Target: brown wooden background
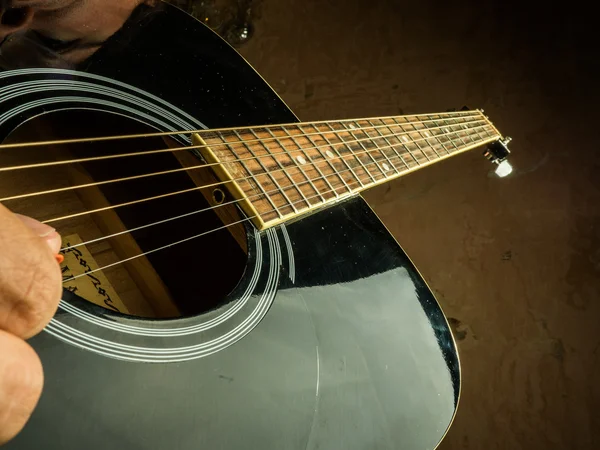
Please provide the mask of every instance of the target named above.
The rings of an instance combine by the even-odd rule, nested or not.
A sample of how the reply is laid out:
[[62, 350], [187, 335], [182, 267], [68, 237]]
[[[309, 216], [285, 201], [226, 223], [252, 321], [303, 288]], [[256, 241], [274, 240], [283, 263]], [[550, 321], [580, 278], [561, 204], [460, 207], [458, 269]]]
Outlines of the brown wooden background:
[[464, 105], [485, 109], [500, 130], [513, 137], [515, 176], [502, 181], [489, 176], [489, 167], [477, 151], [375, 189], [365, 196], [420, 268], [454, 325], [460, 348], [464, 379], [459, 415], [441, 449], [600, 449], [599, 397], [600, 359], [598, 324], [600, 317], [600, 146], [595, 123], [598, 94], [595, 26], [577, 21], [589, 13], [572, 3], [554, 10], [550, 4], [496, 3], [372, 1], [263, 0], [255, 24], [256, 34], [241, 50], [303, 120], [313, 120], [439, 111]]

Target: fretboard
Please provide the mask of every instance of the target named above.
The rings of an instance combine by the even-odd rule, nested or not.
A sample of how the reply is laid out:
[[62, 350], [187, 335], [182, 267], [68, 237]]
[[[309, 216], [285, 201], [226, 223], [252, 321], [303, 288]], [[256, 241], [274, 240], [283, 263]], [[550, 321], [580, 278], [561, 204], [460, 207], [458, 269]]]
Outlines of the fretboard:
[[207, 161], [223, 181], [249, 217], [259, 229], [265, 229], [369, 188], [460, 153], [500, 139], [501, 135], [480, 110], [446, 113], [307, 123], [205, 131], [193, 136], [194, 141]]

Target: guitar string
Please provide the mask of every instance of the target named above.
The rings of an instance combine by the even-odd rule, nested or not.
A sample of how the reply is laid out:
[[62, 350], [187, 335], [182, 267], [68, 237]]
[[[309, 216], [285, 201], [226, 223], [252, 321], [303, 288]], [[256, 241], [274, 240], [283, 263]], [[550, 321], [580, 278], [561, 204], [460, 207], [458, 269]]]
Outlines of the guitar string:
[[[247, 181], [250, 177], [243, 177], [235, 179], [222, 181], [168, 193], [155, 196], [103, 207], [91, 210], [84, 211], [42, 221], [46, 224], [82, 216], [95, 213], [114, 209], [168, 197], [200, 190], [225, 184], [233, 182], [243, 181]], [[380, 150], [393, 149], [395, 145], [389, 145], [346, 155], [353, 158], [356, 155], [367, 154], [371, 152], [376, 152]], [[286, 175], [289, 168], [272, 169], [269, 173], [282, 172]], [[414, 158], [414, 154], [407, 148], [408, 152], [403, 154], [407, 156], [409, 155]], [[344, 161], [345, 156], [338, 156], [333, 158]], [[462, 131], [446, 134], [446, 136], [463, 132], [468, 130], [462, 130]], [[473, 131], [479, 128], [484, 128], [488, 125], [470, 129], [468, 131]], [[266, 173], [256, 173], [255, 176], [265, 175]], [[467, 133], [464, 137], [469, 138], [472, 134]], [[421, 148], [420, 150], [413, 150], [416, 152], [424, 152]], [[290, 169], [300, 169], [299, 165]], [[476, 132], [480, 139], [480, 133]], [[425, 139], [435, 139], [433, 137]], [[360, 163], [364, 166], [364, 163]]]
[[[147, 228], [183, 218], [193, 215], [213, 210], [230, 205], [237, 204], [246, 200], [264, 196], [279, 192], [279, 189], [275, 189], [268, 191], [248, 196], [242, 199], [234, 200], [214, 206], [205, 208], [155, 222], [130, 229], [77, 244], [63, 248], [59, 251], [66, 251], [66, 250], [108, 239], [121, 235], [132, 233]], [[345, 169], [345, 170], [314, 178], [312, 181], [332, 176], [350, 171], [350, 169]], [[292, 188], [296, 188], [301, 185], [310, 183], [308, 179], [289, 187]], [[352, 191], [348, 191], [345, 195], [349, 195], [355, 193]], [[290, 203], [282, 206], [282, 207], [292, 205], [291, 201]], [[326, 193], [333, 192], [335, 189], [325, 192]], [[345, 187], [341, 183], [338, 187]], [[370, 163], [366, 165], [371, 165], [375, 163]], [[305, 203], [309, 204], [306, 200]]]
[[[190, 241], [228, 228], [235, 225], [250, 221], [261, 216], [261, 214], [255, 214], [236, 221], [190, 237], [186, 238], [180, 240], [139, 254], [92, 270], [63, 280], [63, 284], [82, 277], [87, 276], [96, 272], [108, 269], [144, 256]], [[320, 197], [322, 193], [326, 193], [335, 192], [334, 188], [308, 197], [305, 197], [292, 203], [292, 204], [301, 203], [308, 203], [308, 200], [312, 198]], [[276, 212], [276, 209], [272, 209], [262, 214]], [[352, 184], [359, 183], [356, 181], [352, 182]], [[325, 201], [320, 203], [325, 204]]]
[[[288, 150], [287, 151], [270, 153], [246, 158], [240, 158], [225, 160], [221, 162], [195, 165], [162, 171], [143, 174], [95, 182], [63, 187], [0, 198], [0, 202], [3, 202], [32, 197], [63, 192], [72, 190], [128, 181], [162, 175], [172, 174], [187, 171], [191, 171], [229, 163], [254, 160], [259, 161], [265, 158], [270, 158], [277, 155], [288, 155]], [[396, 138], [401, 142], [397, 137], [403, 134], [394, 134], [374, 136], [365, 133], [368, 137], [340, 142], [332, 145], [327, 144], [310, 147], [294, 149], [289, 150], [294, 152], [312, 150], [319, 150], [326, 147], [345, 146], [356, 143], [366, 141], [373, 141], [377, 139]], [[449, 133], [432, 134], [432, 136], [414, 139], [404, 144], [409, 144], [459, 133], [486, 127], [490, 125], [486, 124], [467, 128]], [[480, 121], [460, 123], [465, 125], [469, 123], [474, 124], [482, 122]], [[445, 127], [433, 127], [428, 130], [440, 129]], [[241, 181], [247, 178], [240, 178], [232, 181]], [[353, 155], [364, 153], [362, 152], [354, 152]], [[206, 187], [211, 187], [215, 185], [207, 185]]]
[[[296, 152], [300, 151], [305, 152], [308, 150], [318, 150], [329, 147], [335, 150], [336, 146], [347, 146], [347, 144], [352, 144], [365, 141], [374, 141], [378, 139], [395, 138], [400, 142], [391, 146], [411, 144], [432, 139], [487, 127], [490, 125], [484, 124], [485, 125], [473, 126], [448, 133], [432, 134], [432, 136], [424, 137], [418, 139], [410, 138], [413, 140], [404, 143], [397, 137], [407, 133], [390, 134], [386, 135], [379, 133], [379, 136], [372, 136], [367, 133], [365, 138], [344, 141], [340, 139], [340, 142], [331, 144], [327, 143], [323, 145], [288, 150], [286, 147], [281, 144], [285, 151], [281, 152], [277, 152], [245, 158], [237, 158], [215, 163], [202, 164], [163, 171], [144, 174], [96, 182], [58, 188], [0, 198], [0, 202], [8, 201], [30, 197], [56, 193], [77, 189], [128, 181], [150, 177], [200, 169], [214, 166], [218, 166], [227, 163], [255, 160], [259, 161], [264, 158], [270, 158], [277, 155], [285, 155], [289, 156], [289, 151]], [[460, 125], [472, 124], [474, 125], [482, 121], [475, 121], [471, 122], [464, 122]], [[350, 156], [365, 153], [363, 152], [353, 152]], [[440, 129], [446, 127], [432, 127], [430, 130]], [[240, 178], [232, 181], [241, 181], [245, 178]], [[208, 185], [204, 187], [211, 187], [215, 185]]]
[[[264, 196], [279, 192], [281, 190], [277, 188], [272, 190], [220, 204], [215, 206], [204, 208], [137, 227], [97, 238], [77, 244], [62, 248], [61, 251], [66, 251], [80, 246], [87, 245], [122, 235], [132, 233], [144, 229], [197, 214], [213, 210], [242, 202], [246, 200]], [[329, 174], [322, 175], [310, 180], [306, 180], [289, 187], [296, 188], [300, 193], [299, 185], [307, 184], [312, 180], [325, 179], [332, 176], [336, 178], [339, 174], [351, 172], [351, 168]], [[349, 189], [348, 183], [345, 180], [343, 183], [339, 183], [337, 187], [324, 192], [326, 194], [331, 192], [335, 192], [337, 188], [344, 188]], [[404, 162], [401, 154], [389, 155], [389, 163], [393, 159]], [[448, 142], [436, 144], [448, 151], [445, 147]], [[281, 207], [291, 207], [292, 201], [287, 204], [281, 205]], [[349, 191], [343, 195], [352, 195], [357, 191]], [[375, 165], [375, 161], [364, 165], [365, 167]], [[446, 156], [450, 156], [460, 148], [456, 148]], [[311, 206], [307, 198], [303, 198], [305, 204]], [[354, 184], [360, 183], [358, 179], [349, 182]], [[399, 175], [407, 172], [406, 168], [403, 172], [398, 171]], [[418, 169], [422, 165], [412, 166]], [[274, 212], [274, 209], [265, 213]]]
[[[251, 139], [245, 140], [237, 138], [228, 142], [219, 130], [204, 130], [202, 134], [206, 137], [212, 133], [223, 139], [224, 143], [217, 143], [209, 145], [195, 145], [126, 153], [46, 162], [23, 165], [0, 167], [0, 172], [46, 167], [77, 163], [114, 159], [127, 157], [144, 156], [163, 153], [168, 153], [208, 147], [224, 147], [233, 144], [262, 143], [268, 141], [276, 141], [282, 139], [289, 139], [289, 136], [276, 136], [259, 139]], [[423, 130], [441, 128], [483, 121], [487, 124], [494, 127], [489, 121], [479, 116], [474, 115], [464, 117], [448, 119], [432, 119], [426, 122], [435, 122], [453, 120], [457, 121], [466, 118], [477, 118], [477, 120], [469, 121], [456, 122], [439, 127], [425, 127], [421, 129], [417, 129], [415, 125], [421, 125], [426, 121], [418, 123], [412, 122], [389, 124], [365, 127], [355, 131], [366, 130], [372, 130], [383, 128], [398, 127], [403, 131], [397, 135], [405, 135]], [[331, 134], [335, 135], [349, 133], [354, 130], [346, 129], [342, 129], [338, 130], [332, 129], [330, 131], [310, 133], [302, 133], [292, 136], [300, 138], [310, 136], [317, 136], [324, 137]], [[78, 140], [50, 141], [43, 142], [38, 145], [55, 145], [67, 143], [83, 143], [96, 142], [100, 138], [89, 138]], [[259, 130], [266, 127], [255, 127], [253, 128], [240, 128], [241, 131]], [[407, 127], [412, 126], [415, 130], [405, 131], [403, 127]], [[312, 123], [300, 123], [296, 126], [304, 125], [305, 126], [312, 125]], [[358, 119], [361, 120], [379, 120], [377, 119]], [[135, 135], [142, 137], [151, 135]]]
[[[0, 149], [18, 148], [40, 146], [90, 142], [98, 142], [105, 141], [157, 137], [174, 136], [182, 134], [190, 134], [212, 132], [220, 132], [237, 130], [266, 128], [289, 127], [303, 125], [355, 122], [363, 120], [383, 120], [387, 119], [392, 120], [413, 117], [444, 116], [434, 120], [441, 120], [458, 119], [464, 117], [484, 117], [482, 110], [470, 110], [465, 112], [460, 111], [456, 112], [424, 114], [417, 114], [397, 116], [385, 116], [368, 118], [348, 119], [344, 119], [333, 121], [322, 121], [276, 124], [270, 124], [257, 126], [237, 127], [226, 127], [209, 129], [186, 130], [125, 135], [110, 136], [89, 138], [83, 138], [52, 140], [37, 142], [18, 143], [10, 144], [0, 144]], [[419, 124], [421, 121], [415, 122], [405, 122]]]

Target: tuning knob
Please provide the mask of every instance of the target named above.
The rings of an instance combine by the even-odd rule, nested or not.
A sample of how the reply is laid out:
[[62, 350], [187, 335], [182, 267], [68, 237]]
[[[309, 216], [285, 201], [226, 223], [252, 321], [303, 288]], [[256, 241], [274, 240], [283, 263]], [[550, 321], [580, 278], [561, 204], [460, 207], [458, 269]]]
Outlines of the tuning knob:
[[508, 147], [508, 143], [512, 140], [509, 136], [489, 144], [484, 154], [485, 157], [493, 163], [498, 165], [495, 171], [496, 175], [500, 177], [504, 177], [512, 173], [513, 169], [510, 163], [506, 159], [510, 153]]
[[495, 171], [496, 175], [499, 177], [505, 177], [511, 173], [512, 173], [513, 169], [511, 164], [506, 160], [500, 162], [497, 167]]

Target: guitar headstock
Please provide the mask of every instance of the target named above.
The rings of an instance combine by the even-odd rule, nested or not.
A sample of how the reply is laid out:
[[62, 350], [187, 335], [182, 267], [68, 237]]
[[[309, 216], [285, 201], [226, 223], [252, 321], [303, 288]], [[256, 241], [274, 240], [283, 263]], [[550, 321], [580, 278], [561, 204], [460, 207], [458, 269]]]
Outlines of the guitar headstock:
[[[508, 137], [502, 137], [496, 141], [488, 144], [483, 154], [488, 160], [497, 165], [495, 172], [498, 177], [505, 177], [512, 173], [513, 169], [512, 165], [506, 160], [510, 152], [508, 145], [512, 140], [512, 138], [507, 136]], [[466, 111], [471, 109], [468, 106], [463, 106], [459, 111]], [[487, 121], [493, 126], [488, 116], [484, 116]], [[458, 110], [454, 108], [447, 111], [451, 112]], [[479, 111], [483, 114], [485, 110], [481, 109]]]

